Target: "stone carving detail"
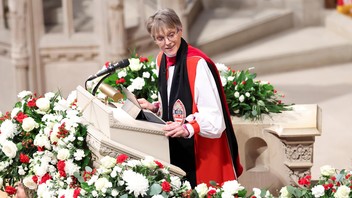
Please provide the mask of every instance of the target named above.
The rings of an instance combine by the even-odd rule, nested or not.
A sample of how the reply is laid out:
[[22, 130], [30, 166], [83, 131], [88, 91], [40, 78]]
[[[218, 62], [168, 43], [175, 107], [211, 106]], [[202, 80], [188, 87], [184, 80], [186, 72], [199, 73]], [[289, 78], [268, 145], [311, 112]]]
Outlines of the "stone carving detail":
[[91, 50], [88, 51], [88, 50], [82, 48], [81, 50], [78, 49], [74, 50], [76, 51], [71, 53], [66, 51], [65, 53], [62, 53], [62, 50], [58, 49], [57, 48], [58, 52], [41, 52], [41, 56], [43, 61], [43, 63], [56, 62], [64, 61], [73, 62], [85, 61], [98, 60], [99, 56], [99, 53], [97, 49]]
[[291, 178], [290, 184], [293, 185], [297, 185], [298, 187], [298, 181], [299, 179], [305, 177], [303, 176], [311, 175], [311, 173], [310, 168], [308, 169], [289, 169], [288, 173], [290, 180]]
[[313, 148], [313, 144], [304, 145], [302, 144], [298, 144], [292, 145], [288, 144], [286, 145], [285, 146], [285, 153], [286, 159], [292, 162], [311, 162], [312, 160]]

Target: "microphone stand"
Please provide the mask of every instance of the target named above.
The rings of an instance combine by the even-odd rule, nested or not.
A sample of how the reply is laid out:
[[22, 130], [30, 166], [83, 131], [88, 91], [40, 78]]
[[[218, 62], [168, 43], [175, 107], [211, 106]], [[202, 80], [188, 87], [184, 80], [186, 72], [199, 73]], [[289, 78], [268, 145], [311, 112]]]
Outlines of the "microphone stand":
[[98, 89], [98, 88], [103, 81], [109, 76], [115, 72], [112, 72], [107, 74], [102, 78], [100, 79], [98, 83], [97, 83], [93, 89], [92, 94], [94, 97], [96, 93]]

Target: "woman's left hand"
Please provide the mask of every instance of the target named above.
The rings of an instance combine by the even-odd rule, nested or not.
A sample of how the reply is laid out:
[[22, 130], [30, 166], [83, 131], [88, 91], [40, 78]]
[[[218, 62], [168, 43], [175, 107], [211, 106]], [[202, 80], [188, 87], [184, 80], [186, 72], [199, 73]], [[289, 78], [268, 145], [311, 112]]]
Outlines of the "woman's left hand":
[[185, 138], [189, 136], [190, 133], [189, 132], [183, 125], [180, 125], [180, 123], [174, 122], [167, 122], [167, 126], [166, 124], [163, 128], [164, 131], [166, 131], [165, 136], [170, 137], [181, 137]]

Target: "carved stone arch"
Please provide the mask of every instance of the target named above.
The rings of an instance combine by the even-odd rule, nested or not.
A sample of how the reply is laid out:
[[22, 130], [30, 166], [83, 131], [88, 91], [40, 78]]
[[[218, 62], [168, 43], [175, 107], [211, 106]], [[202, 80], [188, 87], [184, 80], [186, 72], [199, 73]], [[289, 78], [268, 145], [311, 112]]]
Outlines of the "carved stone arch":
[[264, 172], [269, 171], [269, 157], [270, 155], [267, 142], [261, 138], [257, 137], [255, 137], [248, 139], [248, 140], [245, 144], [245, 168], [247, 171]]

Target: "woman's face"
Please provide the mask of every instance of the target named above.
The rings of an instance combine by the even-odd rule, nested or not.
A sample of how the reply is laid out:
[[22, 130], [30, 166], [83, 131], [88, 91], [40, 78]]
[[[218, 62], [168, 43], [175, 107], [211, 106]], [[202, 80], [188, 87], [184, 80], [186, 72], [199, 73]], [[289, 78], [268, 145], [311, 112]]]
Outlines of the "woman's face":
[[182, 29], [175, 28], [169, 29], [170, 28], [165, 28], [158, 32], [153, 36], [155, 42], [159, 47], [167, 56], [171, 57], [176, 56], [176, 55], [181, 43], [182, 33]]

